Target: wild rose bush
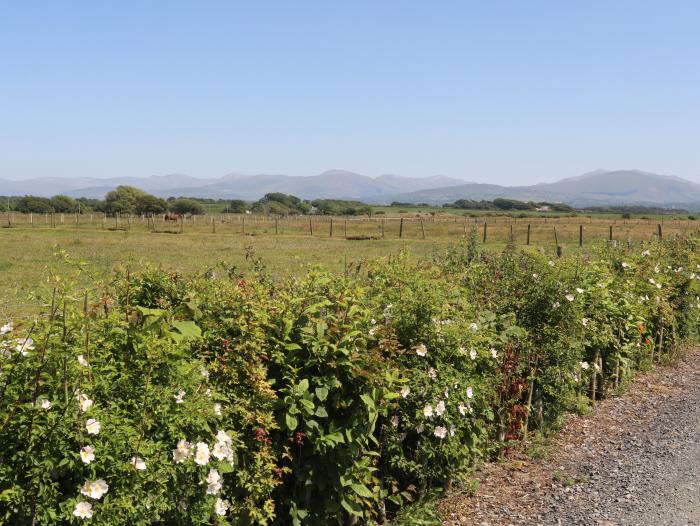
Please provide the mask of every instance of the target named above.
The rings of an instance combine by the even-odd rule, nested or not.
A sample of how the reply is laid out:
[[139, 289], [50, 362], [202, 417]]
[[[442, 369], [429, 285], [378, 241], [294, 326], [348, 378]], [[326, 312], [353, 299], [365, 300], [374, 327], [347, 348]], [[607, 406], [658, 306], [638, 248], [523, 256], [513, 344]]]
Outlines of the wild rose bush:
[[633, 248], [606, 246], [582, 256], [553, 259], [539, 252], [508, 249], [499, 254], [477, 254], [473, 247], [452, 247], [443, 262], [414, 263], [405, 255], [372, 264], [363, 277], [339, 277], [315, 270], [304, 278], [274, 282], [261, 271], [245, 278], [221, 266], [198, 278], [152, 270], [119, 275], [89, 303], [60, 282], [47, 302], [46, 314], [31, 321], [1, 321], [0, 340], [0, 522], [19, 524], [97, 523], [102, 524], [384, 524], [406, 504], [431, 491], [467, 479], [476, 459], [491, 457], [529, 433], [624, 386], [635, 371], [698, 339], [700, 304], [700, 259], [696, 240], [679, 239]]

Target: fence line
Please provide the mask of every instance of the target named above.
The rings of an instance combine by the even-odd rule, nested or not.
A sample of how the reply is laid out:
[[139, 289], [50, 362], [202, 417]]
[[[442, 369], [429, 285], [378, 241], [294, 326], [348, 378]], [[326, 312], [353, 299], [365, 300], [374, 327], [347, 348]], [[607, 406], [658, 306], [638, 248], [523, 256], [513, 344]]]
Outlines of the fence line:
[[664, 231], [669, 235], [699, 231], [700, 221], [672, 219], [618, 219], [591, 217], [514, 217], [492, 216], [468, 217], [453, 215], [376, 215], [369, 217], [311, 215], [285, 216], [246, 214], [211, 214], [198, 220], [196, 216], [181, 216], [173, 220], [163, 215], [151, 216], [117, 215], [109, 217], [102, 213], [71, 214], [72, 221], [64, 214], [24, 214], [8, 212], [5, 221], [0, 221], [0, 228], [53, 229], [80, 231], [132, 231], [177, 234], [196, 233], [200, 234], [281, 235], [303, 235], [341, 239], [413, 239], [466, 238], [474, 227], [483, 231], [477, 236], [484, 243], [512, 242], [525, 245], [553, 243], [552, 228], [556, 226], [558, 238], [555, 243], [583, 245], [594, 240], [620, 241], [649, 239], [663, 236]]

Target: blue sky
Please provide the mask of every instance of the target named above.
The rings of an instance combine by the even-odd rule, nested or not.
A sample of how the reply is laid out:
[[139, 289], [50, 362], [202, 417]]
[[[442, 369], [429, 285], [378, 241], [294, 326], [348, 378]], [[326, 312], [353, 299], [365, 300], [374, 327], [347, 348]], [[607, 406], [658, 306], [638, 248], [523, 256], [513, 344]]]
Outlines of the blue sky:
[[26, 0], [0, 2], [0, 178], [17, 179], [44, 176], [144, 176], [177, 173], [216, 178], [230, 172], [311, 175], [335, 167], [375, 176], [386, 172], [415, 176], [442, 174], [474, 181], [517, 184], [551, 181], [599, 168], [635, 168], [678, 175], [700, 182], [700, 3], [688, 1], [430, 1], [318, 1], [202, 2], [156, 1], [53, 2]]

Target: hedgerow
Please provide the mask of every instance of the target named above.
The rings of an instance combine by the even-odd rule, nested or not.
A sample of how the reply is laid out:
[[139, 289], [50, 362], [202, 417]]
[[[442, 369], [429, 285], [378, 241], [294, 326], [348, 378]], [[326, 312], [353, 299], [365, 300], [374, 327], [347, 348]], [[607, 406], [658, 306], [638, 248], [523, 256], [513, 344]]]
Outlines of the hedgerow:
[[361, 275], [339, 277], [317, 269], [300, 279], [274, 280], [259, 270], [245, 277], [223, 266], [193, 277], [151, 269], [118, 273], [109, 284], [86, 294], [64, 279], [55, 279], [42, 314], [31, 320], [6, 321], [0, 331], [0, 524], [210, 524], [269, 525], [386, 524], [409, 504], [450, 485], [466, 481], [477, 460], [495, 456], [536, 429], [544, 429], [561, 417], [622, 388], [634, 373], [698, 340], [700, 304], [699, 259], [696, 239], [676, 239], [641, 247], [603, 246], [589, 254], [553, 259], [541, 252], [508, 248], [500, 254], [477, 253], [472, 245], [452, 248], [442, 259], [417, 263], [405, 254], [369, 265]]

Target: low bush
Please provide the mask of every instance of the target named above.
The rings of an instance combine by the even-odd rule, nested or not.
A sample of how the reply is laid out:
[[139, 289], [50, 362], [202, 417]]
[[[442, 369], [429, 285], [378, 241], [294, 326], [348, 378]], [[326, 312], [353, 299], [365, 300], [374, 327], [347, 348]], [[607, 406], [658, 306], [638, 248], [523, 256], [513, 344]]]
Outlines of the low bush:
[[115, 275], [113, 282], [84, 296], [64, 279], [56, 279], [41, 316], [6, 322], [0, 332], [0, 524], [65, 524], [92, 520], [99, 524], [214, 524], [267, 525], [383, 524], [420, 515], [415, 505], [439, 489], [467, 480], [476, 460], [495, 456], [516, 441], [623, 387], [633, 373], [698, 339], [700, 298], [698, 245], [695, 239], [676, 239], [632, 249], [605, 245], [586, 255], [552, 259], [540, 252], [508, 248], [501, 254], [478, 253], [474, 242], [454, 247], [433, 262], [415, 262], [405, 254], [368, 265], [365, 274], [339, 277], [316, 269], [303, 278], [274, 281], [260, 270], [245, 277], [221, 267], [190, 277], [149, 269]]

